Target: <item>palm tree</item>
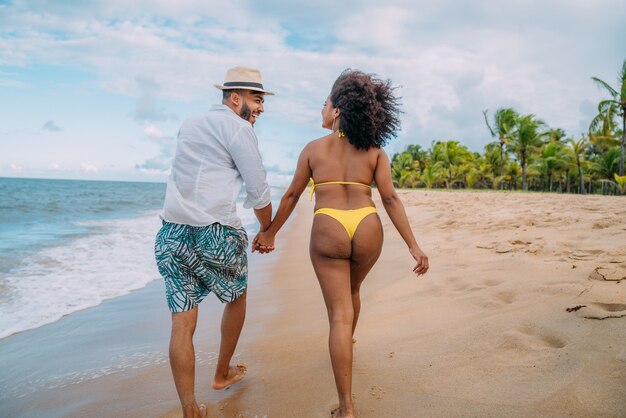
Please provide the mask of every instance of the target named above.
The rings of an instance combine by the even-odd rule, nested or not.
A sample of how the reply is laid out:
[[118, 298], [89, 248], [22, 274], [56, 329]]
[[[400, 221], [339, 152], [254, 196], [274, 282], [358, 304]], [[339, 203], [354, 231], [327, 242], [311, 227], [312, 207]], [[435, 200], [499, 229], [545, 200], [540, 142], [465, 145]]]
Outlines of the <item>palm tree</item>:
[[[494, 141], [486, 144], [484, 147], [484, 154], [481, 156], [483, 163], [487, 165], [489, 169], [489, 173], [488, 180], [491, 181], [490, 188], [496, 189], [505, 187], [503, 182], [506, 176], [504, 175], [505, 168], [509, 158], [507, 153], [502, 154], [502, 149], [498, 141]], [[503, 175], [499, 175], [502, 171]]]
[[511, 108], [500, 108], [495, 113], [493, 122], [494, 128], [489, 123], [487, 114], [488, 110], [483, 111], [485, 122], [493, 138], [498, 138], [500, 150], [500, 171], [499, 176], [502, 177], [503, 173], [504, 160], [503, 156], [504, 152], [504, 146], [509, 144], [510, 136], [516, 125], [518, 117], [517, 113]]
[[505, 177], [510, 183], [513, 190], [517, 190], [518, 179], [521, 173], [521, 168], [516, 161], [511, 161], [507, 164], [506, 171], [507, 175]]
[[522, 169], [522, 187], [526, 192], [528, 189], [527, 174], [526, 170], [528, 161], [530, 154], [541, 142], [541, 137], [544, 135], [538, 130], [545, 125], [543, 121], [536, 119], [534, 115], [530, 114], [528, 115], [519, 117], [517, 123], [517, 128], [511, 137], [510, 147], [517, 156]]
[[601, 79], [592, 76], [592, 79], [598, 86], [607, 90], [612, 97], [612, 99], [605, 100], [599, 103], [598, 108], [599, 114], [605, 114], [610, 111], [614, 112], [616, 116], [621, 116], [622, 120], [622, 131], [621, 150], [619, 168], [619, 176], [624, 176], [624, 156], [626, 149], [626, 60], [624, 60], [621, 70], [618, 75], [618, 89], [615, 89]]
[[566, 139], [571, 146], [570, 151], [573, 156], [574, 156], [576, 163], [578, 171], [579, 183], [579, 194], [586, 194], [584, 183], [584, 180], [581, 163], [582, 157], [589, 143], [588, 139], [584, 136], [577, 140], [570, 138]]
[[432, 145], [430, 152], [431, 162], [437, 168], [441, 169], [441, 173], [447, 173], [446, 186], [448, 189], [453, 185], [454, 181], [462, 179], [462, 174], [460, 171], [460, 167], [464, 160], [471, 154], [466, 146], [460, 145], [458, 141], [438, 141]]
[[553, 187], [553, 176], [555, 172], [564, 169], [566, 166], [565, 162], [566, 158], [565, 153], [562, 142], [552, 141], [542, 146], [538, 160], [538, 168], [545, 173], [548, 179], [548, 191], [551, 192]]
[[410, 154], [414, 161], [419, 163], [419, 167], [424, 167], [427, 156], [427, 152], [421, 148], [422, 147], [418, 144], [410, 144], [412, 145], [408, 145], [405, 151], [406, 152]]
[[589, 127], [589, 135], [592, 143], [598, 147], [605, 151], [609, 148], [620, 144], [620, 140], [615, 136], [618, 129], [618, 124], [616, 120], [617, 114], [619, 111], [616, 105], [607, 105], [604, 110], [593, 118]]
[[472, 166], [470, 166], [465, 174], [465, 182], [468, 188], [474, 188], [474, 186], [481, 181], [483, 177], [482, 174], [479, 170]]
[[618, 188], [621, 194], [626, 194], [626, 176], [619, 176], [616, 174], [614, 174], [615, 181]]
[[550, 129], [546, 132], [544, 136], [545, 136], [547, 142], [563, 142], [563, 140], [566, 136], [566, 134], [564, 130], [560, 128], [556, 128], [558, 129]]
[[425, 184], [428, 189], [433, 188], [436, 184], [440, 182], [445, 183], [447, 178], [447, 174], [444, 169], [442, 169], [440, 165], [427, 165], [422, 172], [421, 180]]
[[614, 174], [618, 172], [619, 168], [620, 158], [620, 154], [619, 147], [613, 147], [606, 152], [598, 156], [593, 162], [594, 172], [598, 174], [600, 179], [608, 180], [612, 180], [614, 178]]
[[393, 155], [391, 166], [392, 174], [392, 178], [399, 187], [416, 187], [417, 182], [416, 180], [419, 176], [420, 163], [414, 160], [410, 153], [406, 151]]
[[406, 170], [402, 172], [402, 173], [399, 179], [399, 185], [402, 187], [415, 188], [418, 186], [420, 178], [419, 173], [415, 170]]

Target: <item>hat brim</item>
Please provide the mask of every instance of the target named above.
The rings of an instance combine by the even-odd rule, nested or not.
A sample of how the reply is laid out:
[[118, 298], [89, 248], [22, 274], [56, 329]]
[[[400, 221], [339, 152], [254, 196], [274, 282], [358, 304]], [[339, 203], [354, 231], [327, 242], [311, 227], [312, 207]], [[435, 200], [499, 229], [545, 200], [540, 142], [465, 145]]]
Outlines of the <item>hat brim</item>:
[[260, 88], [248, 86], [243, 86], [232, 85], [226, 86], [218, 84], [214, 84], [213, 86], [220, 90], [226, 90], [241, 89], [255, 91], [261, 92], [267, 95], [275, 95], [275, 93]]

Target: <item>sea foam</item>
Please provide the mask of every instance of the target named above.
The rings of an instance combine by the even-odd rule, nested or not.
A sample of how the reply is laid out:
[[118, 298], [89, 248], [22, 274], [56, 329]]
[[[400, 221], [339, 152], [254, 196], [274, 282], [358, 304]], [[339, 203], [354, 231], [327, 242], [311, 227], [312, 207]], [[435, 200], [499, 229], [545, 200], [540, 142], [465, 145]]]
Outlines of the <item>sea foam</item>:
[[160, 226], [157, 213], [140, 217], [114, 220], [91, 221], [83, 223], [93, 229], [94, 233], [62, 245], [46, 248], [28, 257], [3, 280], [3, 303], [0, 307], [0, 338], [55, 321], [70, 313], [100, 304], [104, 300], [123, 295], [143, 287], [158, 276], [153, 254], [154, 237]]

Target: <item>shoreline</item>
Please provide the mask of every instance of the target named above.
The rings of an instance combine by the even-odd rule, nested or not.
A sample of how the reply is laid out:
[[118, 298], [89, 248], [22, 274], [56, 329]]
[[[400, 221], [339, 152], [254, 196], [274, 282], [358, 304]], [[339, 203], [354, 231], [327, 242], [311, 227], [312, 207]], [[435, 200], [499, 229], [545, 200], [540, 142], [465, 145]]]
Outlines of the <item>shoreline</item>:
[[[505, 194], [414, 191], [398, 190], [419, 243], [430, 257], [431, 271], [419, 280], [411, 274], [412, 260], [374, 193], [385, 234], [383, 253], [362, 286], [363, 308], [356, 335], [353, 390], [358, 417], [541, 416], [626, 416], [626, 326], [626, 271], [626, 208], [611, 196], [510, 193]], [[233, 362], [244, 361], [250, 369], [246, 379], [222, 393], [210, 390], [221, 307], [211, 296], [202, 304], [195, 343], [198, 356], [196, 387], [198, 402], [207, 403], [210, 416], [275, 417], [291, 416], [326, 417], [337, 402], [327, 346], [328, 325], [322, 296], [308, 257], [308, 244], [313, 204], [302, 198], [292, 218], [278, 236], [274, 254], [251, 256], [247, 319]], [[76, 353], [115, 360], [116, 351], [125, 367], [108, 375], [83, 380], [61, 388], [50, 388], [0, 402], [2, 412], [7, 415], [112, 417], [179, 416], [178, 401], [167, 362], [169, 315], [159, 283], [153, 281], [148, 287], [32, 331], [22, 344], [40, 352], [34, 362], [24, 353], [6, 355], [7, 344], [0, 340], [0, 360], [18, 372], [34, 367], [42, 373], [63, 361], [78, 362], [64, 347], [73, 347]], [[4, 384], [19, 392], [19, 386], [5, 377]], [[145, 356], [128, 355], [134, 349]]]

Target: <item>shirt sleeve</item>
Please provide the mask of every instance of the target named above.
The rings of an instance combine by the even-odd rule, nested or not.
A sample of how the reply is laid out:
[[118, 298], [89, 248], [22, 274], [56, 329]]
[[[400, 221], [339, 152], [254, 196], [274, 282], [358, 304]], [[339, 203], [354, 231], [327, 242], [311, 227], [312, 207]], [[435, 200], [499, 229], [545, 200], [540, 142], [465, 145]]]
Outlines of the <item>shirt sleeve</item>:
[[234, 162], [243, 179], [246, 190], [246, 197], [243, 204], [244, 208], [249, 209], [249, 208], [260, 209], [265, 207], [270, 203], [271, 197], [271, 193], [270, 188], [266, 180], [266, 171], [262, 163], [260, 152], [258, 148], [258, 140], [251, 126], [249, 127], [242, 127], [233, 138], [229, 151]]

